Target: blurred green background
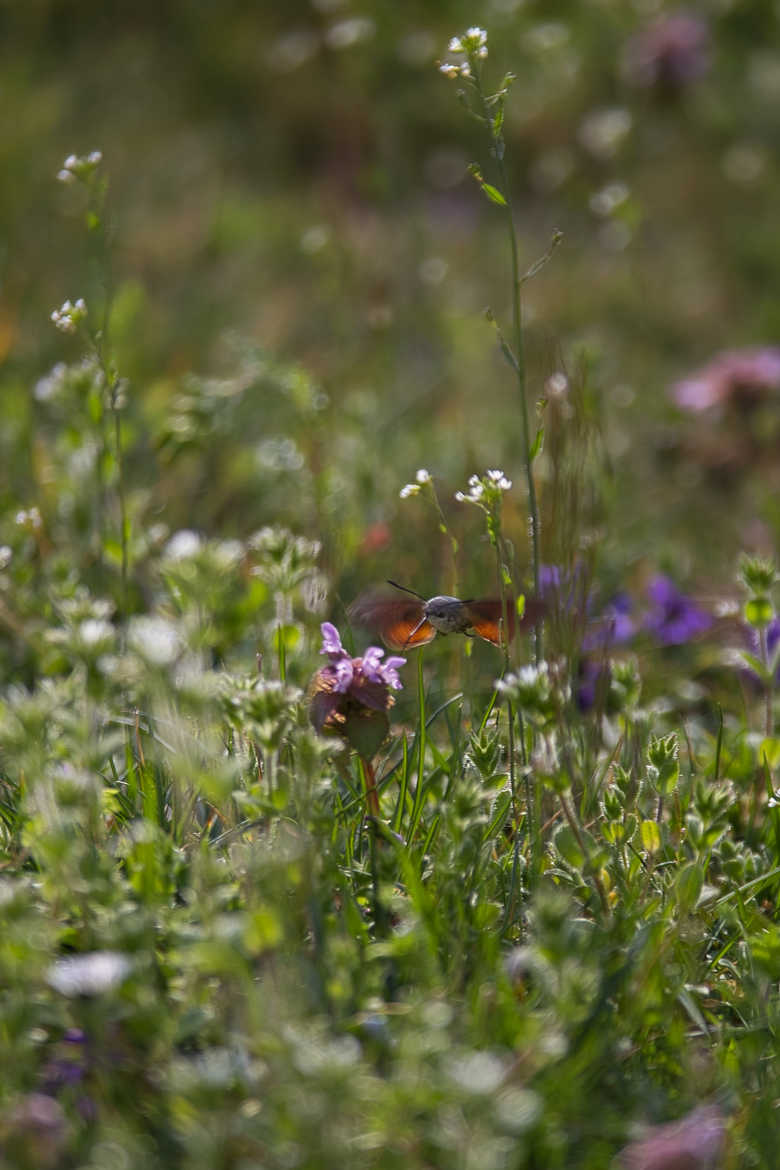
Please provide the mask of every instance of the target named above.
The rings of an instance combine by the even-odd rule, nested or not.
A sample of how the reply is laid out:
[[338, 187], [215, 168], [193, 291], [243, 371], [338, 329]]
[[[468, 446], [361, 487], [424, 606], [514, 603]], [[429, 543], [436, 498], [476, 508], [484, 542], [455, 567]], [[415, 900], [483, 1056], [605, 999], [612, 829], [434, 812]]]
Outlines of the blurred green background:
[[91, 0], [6, 2], [0, 8], [2, 87], [0, 147], [0, 377], [4, 524], [18, 508], [38, 504], [50, 533], [86, 488], [42, 380], [57, 361], [77, 361], [84, 346], [54, 330], [48, 315], [68, 297], [98, 305], [103, 295], [96, 257], [86, 237], [79, 191], [55, 181], [65, 155], [101, 149], [110, 182], [115, 352], [128, 385], [125, 433], [133, 523], [241, 536], [274, 522], [324, 542], [324, 566], [345, 599], [366, 582], [392, 574], [426, 593], [447, 585], [449, 550], [423, 500], [399, 501], [398, 490], [422, 466], [435, 474], [448, 520], [461, 542], [461, 584], [478, 590], [495, 572], [476, 511], [452, 500], [472, 472], [501, 466], [516, 482], [507, 520], [521, 566], [528, 561], [516, 388], [483, 310], [507, 323], [510, 297], [506, 224], [465, 171], [472, 160], [493, 177], [484, 139], [437, 68], [452, 35], [475, 23], [489, 31], [488, 85], [510, 68], [517, 77], [508, 105], [506, 135], [524, 267], [543, 254], [556, 228], [565, 240], [525, 295], [531, 400], [543, 399], [562, 371], [569, 384], [544, 410], [548, 447], [539, 462], [546, 560], [563, 560], [595, 546], [608, 583], [638, 583], [659, 566], [679, 580], [721, 588], [732, 580], [737, 549], [771, 547], [780, 532], [778, 388], [699, 414], [684, 413], [671, 401], [670, 386], [726, 349], [780, 341], [780, 221], [777, 214], [777, 143], [780, 136], [780, 9], [774, 0], [710, 0], [685, 13], [656, 2], [611, 2], [290, 0], [285, 4], [185, 0], [117, 6]]

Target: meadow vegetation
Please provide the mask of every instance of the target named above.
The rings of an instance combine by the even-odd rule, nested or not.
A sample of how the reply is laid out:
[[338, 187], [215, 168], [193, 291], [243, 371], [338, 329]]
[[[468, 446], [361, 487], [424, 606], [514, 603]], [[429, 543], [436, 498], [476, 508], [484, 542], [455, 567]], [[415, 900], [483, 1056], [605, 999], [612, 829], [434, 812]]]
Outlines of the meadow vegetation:
[[[351, 4], [136, 6], [115, 31], [102, 5], [42, 1], [6, 13], [2, 287], [0, 306], [0, 665], [0, 1158], [12, 1169], [360, 1170], [727, 1170], [776, 1166], [780, 1005], [780, 619], [778, 612], [780, 321], [773, 284], [780, 262], [774, 212], [780, 73], [777, 6], [749, 0], [683, 12], [661, 5], [611, 3]], [[499, 644], [459, 634], [380, 648], [350, 606], [388, 577], [423, 595], [500, 598]]]

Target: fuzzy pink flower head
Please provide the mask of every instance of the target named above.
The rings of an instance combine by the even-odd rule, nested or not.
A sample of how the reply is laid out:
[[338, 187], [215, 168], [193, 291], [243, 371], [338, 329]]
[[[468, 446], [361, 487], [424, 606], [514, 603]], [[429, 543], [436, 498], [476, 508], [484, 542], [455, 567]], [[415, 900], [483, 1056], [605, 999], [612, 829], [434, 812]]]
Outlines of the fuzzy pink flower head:
[[628, 42], [623, 54], [621, 71], [626, 81], [634, 85], [668, 91], [679, 91], [706, 73], [711, 61], [709, 28], [702, 18], [690, 12], [678, 11], [665, 14], [636, 33]]
[[622, 1151], [618, 1164], [625, 1170], [719, 1170], [724, 1165], [723, 1158], [725, 1143], [725, 1119], [715, 1106], [702, 1106], [694, 1110], [679, 1121], [653, 1128], [646, 1138], [632, 1143]]
[[723, 352], [691, 376], [676, 383], [671, 392], [673, 399], [681, 409], [696, 413], [726, 404], [731, 399], [742, 405], [747, 405], [780, 391], [780, 347], [755, 347]]

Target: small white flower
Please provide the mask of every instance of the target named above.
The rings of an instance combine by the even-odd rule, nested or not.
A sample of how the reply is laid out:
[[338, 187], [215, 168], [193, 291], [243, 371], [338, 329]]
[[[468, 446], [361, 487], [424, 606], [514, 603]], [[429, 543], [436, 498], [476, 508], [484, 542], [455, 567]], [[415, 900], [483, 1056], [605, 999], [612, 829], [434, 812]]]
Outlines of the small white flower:
[[485, 489], [483, 484], [478, 475], [473, 475], [468, 479], [468, 493], [458, 492], [455, 493], [455, 499], [459, 502], [464, 502], [479, 503], [483, 497]]
[[39, 401], [47, 401], [56, 397], [63, 389], [68, 370], [66, 364], [61, 362], [55, 365], [49, 373], [36, 382], [32, 395]]
[[503, 491], [509, 490], [512, 485], [512, 481], [508, 479], [502, 471], [498, 469], [493, 469], [487, 471], [487, 476], [494, 486]]
[[111, 622], [97, 618], [89, 618], [80, 623], [79, 632], [82, 643], [87, 647], [93, 647], [114, 638], [114, 628]]
[[178, 632], [173, 623], [161, 617], [147, 616], [137, 616], [130, 621], [128, 632], [128, 640], [131, 647], [151, 664], [161, 667], [167, 666], [175, 661], [181, 648], [181, 640]]
[[[452, 37], [447, 48], [451, 53], [473, 55], [481, 59], [487, 58], [487, 34], [485, 30], [476, 26], [472, 26], [460, 37]], [[468, 72], [464, 75], [461, 71], [461, 75], [469, 76]]]
[[165, 558], [172, 561], [178, 561], [191, 558], [199, 552], [202, 546], [201, 536], [195, 531], [184, 529], [176, 532], [169, 540], [164, 551]]
[[29, 528], [33, 530], [39, 530], [42, 526], [42, 519], [40, 511], [36, 505], [29, 509], [17, 511], [15, 518], [15, 523], [20, 527]]
[[419, 485], [430, 483], [432, 479], [431, 473], [427, 469], [421, 468], [416, 473], [416, 480]]
[[77, 180], [87, 180], [92, 173], [102, 162], [102, 153], [98, 151], [93, 151], [87, 155], [79, 156], [72, 154], [65, 159], [61, 170], [57, 173], [57, 178], [64, 183], [71, 183]]
[[419, 484], [415, 483], [407, 483], [400, 491], [398, 496], [402, 499], [406, 499], [419, 493], [421, 489]]
[[88, 954], [78, 955], [57, 961], [49, 969], [46, 980], [52, 988], [66, 996], [94, 996], [110, 990], [119, 985], [131, 970], [131, 963], [125, 955], [111, 951], [96, 951]]
[[554, 398], [561, 398], [567, 394], [569, 386], [568, 379], [565, 373], [558, 371], [550, 376], [547, 380], [545, 388], [549, 397]]
[[444, 75], [453, 79], [458, 77], [469, 78], [471, 75], [471, 70], [467, 61], [459, 64], [448, 62], [439, 65], [439, 69]]
[[58, 330], [65, 333], [73, 334], [86, 317], [88, 312], [86, 304], [83, 298], [78, 298], [74, 305], [69, 299], [64, 302], [60, 308], [51, 312], [50, 318]]

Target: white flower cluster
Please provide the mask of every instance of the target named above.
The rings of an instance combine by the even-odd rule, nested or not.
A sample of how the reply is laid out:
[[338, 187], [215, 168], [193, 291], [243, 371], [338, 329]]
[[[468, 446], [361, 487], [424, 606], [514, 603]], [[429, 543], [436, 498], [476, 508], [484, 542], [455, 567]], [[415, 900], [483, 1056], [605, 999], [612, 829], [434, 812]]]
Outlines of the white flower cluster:
[[448, 48], [451, 53], [469, 55], [475, 55], [479, 58], [483, 59], [487, 57], [487, 34], [485, 30], [476, 26], [472, 26], [460, 37], [451, 38]]
[[487, 45], [487, 32], [483, 29], [475, 26], [468, 29], [462, 36], [451, 38], [448, 48], [450, 53], [466, 56], [467, 60], [461, 63], [445, 62], [439, 65], [439, 70], [446, 76], [453, 78], [471, 76], [471, 61], [486, 58], [488, 54]]
[[439, 71], [449, 78], [453, 78], [463, 77], [467, 78], [471, 76], [471, 70], [468, 62], [457, 64], [450, 62], [444, 62], [439, 65]]
[[457, 502], [483, 503], [486, 493], [494, 498], [498, 493], [509, 490], [512, 486], [512, 481], [499, 469], [488, 469], [483, 478], [473, 474], [468, 480], [468, 489], [466, 493], [459, 491], [454, 494]]
[[506, 491], [512, 488], [512, 481], [508, 479], [502, 470], [498, 469], [491, 469], [486, 472], [487, 479], [497, 488], [502, 491]]
[[87, 307], [83, 298], [79, 298], [73, 305], [70, 300], [66, 300], [60, 308], [55, 310], [51, 313], [50, 318], [57, 328], [62, 332], [72, 334], [76, 332], [79, 326], [87, 316]]
[[455, 492], [455, 501], [462, 502], [466, 501], [478, 503], [482, 498], [484, 494], [484, 485], [481, 480], [477, 475], [472, 475], [468, 482], [469, 489], [467, 493], [461, 491]]
[[430, 473], [427, 469], [422, 468], [417, 471], [414, 483], [408, 483], [400, 490], [399, 495], [401, 499], [406, 499], [419, 493], [422, 486], [432, 482], [432, 477]]
[[102, 162], [102, 152], [94, 151], [84, 156], [69, 155], [65, 160], [62, 169], [58, 172], [57, 177], [61, 182], [69, 184], [79, 180], [85, 181]]

